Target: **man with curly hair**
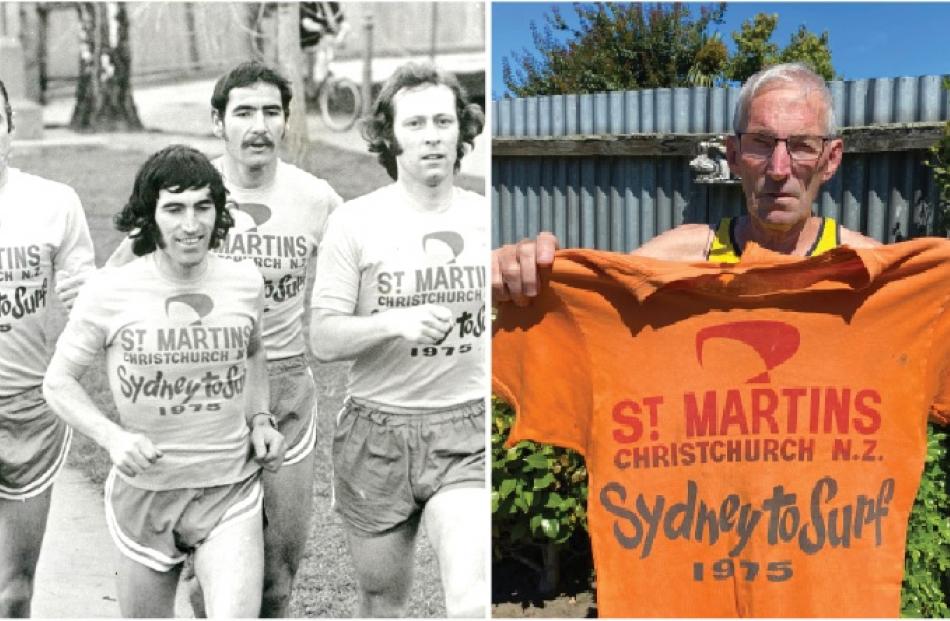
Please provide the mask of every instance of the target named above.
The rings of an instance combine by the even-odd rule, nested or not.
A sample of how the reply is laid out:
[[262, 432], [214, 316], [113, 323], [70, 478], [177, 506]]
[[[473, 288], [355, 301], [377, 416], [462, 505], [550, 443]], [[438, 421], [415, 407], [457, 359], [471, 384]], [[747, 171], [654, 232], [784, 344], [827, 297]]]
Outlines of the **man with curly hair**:
[[[29, 617], [35, 572], [45, 531], [53, 481], [65, 461], [71, 436], [70, 428], [49, 409], [40, 389], [47, 368], [49, 312], [55, 278], [57, 295], [62, 284], [71, 281], [82, 282], [84, 274], [94, 269], [94, 250], [78, 194], [65, 185], [22, 172], [8, 165], [14, 127], [13, 113], [4, 83], [0, 81], [0, 284], [0, 617]], [[71, 305], [72, 295], [59, 295], [67, 308]]]
[[[211, 99], [213, 132], [224, 141], [225, 153], [212, 163], [222, 174], [237, 224], [214, 252], [235, 261], [252, 261], [259, 269], [265, 280], [265, 309], [262, 338], [266, 354], [271, 397], [270, 409], [288, 443], [283, 466], [277, 473], [263, 473], [264, 505], [267, 521], [265, 532], [265, 570], [261, 617], [288, 617], [293, 580], [306, 547], [313, 507], [311, 500], [315, 471], [313, 452], [316, 442], [316, 385], [309, 366], [303, 334], [305, 287], [314, 270], [315, 256], [329, 215], [343, 201], [327, 182], [279, 159], [278, 151], [287, 130], [292, 95], [290, 83], [276, 71], [263, 63], [249, 60], [234, 67], [217, 81]], [[118, 250], [108, 262], [114, 265], [128, 259], [128, 248]], [[201, 599], [195, 592], [191, 601], [200, 611]]]
[[320, 254], [313, 296], [312, 345], [321, 361], [353, 360], [344, 407], [338, 417], [333, 446], [334, 500], [345, 524], [349, 547], [359, 581], [359, 617], [404, 616], [411, 583], [415, 540], [421, 521], [438, 558], [448, 617], [483, 617], [487, 598], [485, 561], [488, 536], [488, 496], [485, 485], [485, 257], [488, 243], [485, 198], [453, 186], [462, 158], [484, 126], [480, 108], [468, 102], [455, 77], [426, 64], [399, 67], [383, 87], [363, 128], [365, 137], [394, 182], [346, 204], [331, 216]]
[[[186, 557], [193, 557], [195, 571], [204, 586], [204, 604], [209, 616], [252, 617], [259, 612], [264, 561], [260, 468], [276, 471], [283, 462], [284, 440], [268, 410], [268, 389], [261, 337], [263, 282], [256, 268], [211, 255], [232, 225], [221, 176], [203, 154], [191, 148], [175, 144], [152, 155], [139, 170], [128, 202], [115, 219], [118, 229], [131, 232], [135, 261], [99, 272], [84, 285], [57, 346], [42, 388], [55, 413], [107, 450], [113, 466], [105, 486], [106, 524], [121, 555], [117, 573], [119, 604], [125, 617], [172, 617], [179, 574]], [[78, 381], [103, 350], [119, 421], [109, 420]]]

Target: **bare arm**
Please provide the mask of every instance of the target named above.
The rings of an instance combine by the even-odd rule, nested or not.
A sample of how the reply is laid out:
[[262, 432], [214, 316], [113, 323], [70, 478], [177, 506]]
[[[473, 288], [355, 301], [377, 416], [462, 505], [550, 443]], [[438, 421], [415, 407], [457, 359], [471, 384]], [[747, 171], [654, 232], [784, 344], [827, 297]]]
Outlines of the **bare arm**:
[[60, 356], [54, 355], [44, 379], [43, 387], [44, 397], [54, 412], [70, 425], [107, 450], [114, 465], [125, 475], [133, 477], [146, 470], [163, 455], [144, 434], [128, 432], [105, 416], [79, 383], [78, 378], [82, 371], [69, 364]]
[[[534, 239], [525, 239], [515, 244], [509, 244], [493, 251], [491, 269], [493, 303], [510, 301], [521, 306], [528, 304], [538, 293], [542, 283], [542, 275], [549, 271], [554, 262], [554, 254], [558, 247], [558, 240], [552, 233], [542, 232]], [[706, 224], [684, 224], [659, 235], [632, 252], [633, 255], [673, 261], [704, 261], [714, 231]]]
[[312, 256], [308, 263], [306, 271], [304, 291], [304, 296], [301, 302], [304, 306], [302, 318], [302, 330], [306, 347], [311, 348], [309, 353], [313, 354], [311, 334], [312, 332], [312, 325], [313, 313], [308, 312], [307, 303], [312, 297], [316, 273], [316, 257]]
[[268, 471], [275, 472], [280, 468], [286, 448], [284, 436], [270, 425], [269, 412], [269, 382], [266, 363], [266, 354], [260, 343], [260, 322], [258, 322], [246, 360], [246, 375], [247, 379], [246, 412], [247, 422], [251, 429], [251, 441], [256, 461]]
[[631, 252], [632, 255], [670, 261], [704, 261], [714, 232], [712, 228], [705, 224], [683, 224], [658, 235]]
[[450, 310], [440, 305], [429, 304], [414, 307], [394, 309], [366, 316], [357, 316], [320, 308], [313, 308], [311, 326], [311, 343], [315, 356], [322, 362], [352, 359], [373, 347], [396, 338], [424, 345], [431, 345], [440, 342], [452, 327], [452, 314]]
[[845, 228], [841, 227], [840, 231], [841, 235], [841, 244], [854, 248], [871, 248], [881, 246], [882, 244], [876, 240]]

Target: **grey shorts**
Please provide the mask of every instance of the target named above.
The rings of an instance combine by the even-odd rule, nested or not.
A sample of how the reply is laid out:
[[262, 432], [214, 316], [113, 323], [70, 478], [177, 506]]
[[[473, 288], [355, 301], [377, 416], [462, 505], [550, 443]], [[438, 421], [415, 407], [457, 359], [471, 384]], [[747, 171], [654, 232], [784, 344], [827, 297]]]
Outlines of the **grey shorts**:
[[277, 418], [279, 431], [284, 435], [287, 448], [284, 457], [284, 465], [289, 465], [299, 462], [312, 452], [316, 444], [316, 385], [305, 354], [267, 362], [269, 379], [270, 401], [270, 413]]
[[238, 483], [203, 488], [188, 488], [158, 491], [136, 488], [117, 475], [114, 468], [107, 479], [105, 487], [105, 509], [107, 525], [114, 542], [123, 555], [156, 571], [166, 572], [184, 561], [193, 550], [228, 527], [262, 513], [263, 496], [259, 472]]
[[482, 399], [443, 409], [412, 413], [391, 413], [369, 404], [348, 398], [339, 415], [333, 441], [333, 489], [335, 509], [351, 527], [367, 535], [383, 534], [416, 517], [430, 498], [438, 492], [457, 487], [485, 488], [485, 408]]
[[0, 397], [0, 499], [23, 500], [39, 495], [51, 486], [57, 474], [65, 462], [71, 439], [71, 428], [50, 410], [43, 397], [41, 386], [7, 397]]

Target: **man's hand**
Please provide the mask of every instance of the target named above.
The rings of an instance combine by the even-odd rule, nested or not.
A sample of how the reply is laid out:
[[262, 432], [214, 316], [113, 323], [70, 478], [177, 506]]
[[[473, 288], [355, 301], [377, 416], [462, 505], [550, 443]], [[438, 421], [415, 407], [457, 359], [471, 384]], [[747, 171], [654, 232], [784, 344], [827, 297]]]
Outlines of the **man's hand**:
[[91, 269], [68, 276], [63, 276], [57, 274], [56, 279], [55, 290], [56, 294], [67, 310], [70, 311], [82, 286], [88, 279], [93, 272]]
[[251, 441], [254, 453], [254, 459], [266, 470], [270, 472], [277, 472], [282, 464], [286, 446], [284, 435], [272, 427], [267, 419], [259, 415], [252, 420]]
[[154, 446], [152, 442], [145, 435], [126, 431], [118, 427], [113, 435], [107, 447], [111, 460], [118, 470], [127, 476], [133, 477], [144, 472], [163, 456], [162, 452]]
[[425, 345], [432, 345], [440, 343], [452, 328], [453, 320], [453, 314], [451, 310], [443, 306], [432, 304], [427, 304], [419, 306], [387, 310], [383, 316], [390, 321], [391, 330], [400, 337], [408, 341]]
[[512, 301], [519, 306], [524, 306], [530, 303], [530, 299], [538, 294], [541, 281], [540, 275], [551, 268], [558, 245], [557, 238], [550, 232], [540, 232], [536, 239], [525, 239], [515, 244], [506, 245], [492, 252], [492, 302]]

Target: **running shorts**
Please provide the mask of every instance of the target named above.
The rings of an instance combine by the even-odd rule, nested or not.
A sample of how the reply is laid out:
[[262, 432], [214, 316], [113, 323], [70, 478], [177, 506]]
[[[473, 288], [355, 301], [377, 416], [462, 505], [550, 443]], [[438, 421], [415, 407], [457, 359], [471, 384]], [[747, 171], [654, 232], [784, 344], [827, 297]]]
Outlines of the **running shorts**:
[[289, 465], [299, 462], [312, 452], [316, 444], [316, 385], [305, 354], [267, 362], [268, 367], [270, 398], [270, 413], [277, 419], [279, 431], [284, 435], [287, 448], [284, 457], [283, 465]]
[[431, 497], [439, 492], [458, 487], [485, 488], [485, 408], [482, 399], [435, 410], [387, 411], [381, 406], [350, 398], [345, 403], [338, 417], [332, 448], [334, 506], [348, 525], [366, 535], [383, 534], [416, 517]]
[[66, 460], [72, 433], [71, 428], [49, 408], [43, 396], [41, 387], [36, 387], [8, 397], [0, 397], [0, 499], [25, 500], [40, 494], [50, 487]]
[[105, 482], [105, 511], [108, 528], [113, 540], [123, 555], [156, 571], [167, 572], [182, 562], [199, 546], [229, 527], [262, 514], [262, 491], [259, 472], [238, 483], [202, 488], [187, 488], [158, 491], [136, 488], [117, 475], [114, 467]]

